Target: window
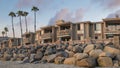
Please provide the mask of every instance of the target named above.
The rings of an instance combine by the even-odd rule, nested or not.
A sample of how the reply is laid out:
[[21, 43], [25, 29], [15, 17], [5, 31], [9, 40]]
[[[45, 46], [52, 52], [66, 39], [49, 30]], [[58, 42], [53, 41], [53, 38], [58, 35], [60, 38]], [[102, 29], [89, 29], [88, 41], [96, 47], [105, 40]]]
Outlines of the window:
[[95, 35], [95, 39], [98, 39], [97, 35], [96, 37]]
[[80, 24], [77, 25], [78, 30], [80, 30]]
[[81, 40], [81, 37], [79, 35], [78, 40]]

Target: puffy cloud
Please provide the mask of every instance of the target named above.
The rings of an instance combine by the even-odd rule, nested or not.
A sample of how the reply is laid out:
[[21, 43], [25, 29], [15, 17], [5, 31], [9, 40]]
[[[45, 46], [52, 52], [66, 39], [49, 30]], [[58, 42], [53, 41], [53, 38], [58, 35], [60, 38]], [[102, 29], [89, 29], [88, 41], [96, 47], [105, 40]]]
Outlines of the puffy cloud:
[[106, 9], [112, 9], [116, 8], [120, 6], [120, 0], [92, 0], [92, 3], [97, 4], [99, 3], [100, 5], [101, 6], [105, 8]]
[[105, 18], [115, 18], [117, 14], [120, 18], [120, 9], [116, 11], [117, 12], [111, 13]]
[[55, 22], [58, 20], [62, 20], [74, 22], [78, 22], [82, 20], [84, 16], [85, 12], [85, 10], [81, 8], [77, 10], [74, 12], [70, 12], [69, 9], [65, 8], [63, 9], [61, 9], [61, 10], [57, 12], [55, 16], [51, 18], [48, 25], [52, 25], [56, 23]]

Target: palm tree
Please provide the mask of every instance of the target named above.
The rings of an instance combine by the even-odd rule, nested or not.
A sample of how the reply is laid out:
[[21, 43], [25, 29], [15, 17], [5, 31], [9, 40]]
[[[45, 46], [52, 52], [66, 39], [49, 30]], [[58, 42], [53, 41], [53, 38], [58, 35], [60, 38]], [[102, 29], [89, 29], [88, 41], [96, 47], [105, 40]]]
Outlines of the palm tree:
[[4, 38], [5, 31], [2, 31], [2, 34]]
[[28, 14], [28, 12], [23, 12], [23, 15], [25, 18], [26, 30], [27, 33], [28, 31], [27, 22], [27, 18], [26, 18]]
[[12, 21], [12, 26], [13, 36], [15, 39], [15, 34], [13, 21], [13, 17], [17, 17], [16, 16], [14, 12], [10, 12], [9, 15], [10, 17], [11, 15]]
[[34, 11], [34, 30], [36, 33], [36, 12], [40, 10], [36, 7], [34, 5], [31, 10]]
[[[23, 11], [21, 11], [19, 10], [16, 14], [18, 15], [20, 23], [21, 35], [21, 39], [22, 37], [23, 32], [22, 28], [21, 17], [22, 15], [23, 17]], [[23, 43], [23, 41], [21, 41], [21, 46]]]
[[7, 36], [8, 28], [6, 27], [5, 26], [4, 30], [6, 34], [6, 38]]

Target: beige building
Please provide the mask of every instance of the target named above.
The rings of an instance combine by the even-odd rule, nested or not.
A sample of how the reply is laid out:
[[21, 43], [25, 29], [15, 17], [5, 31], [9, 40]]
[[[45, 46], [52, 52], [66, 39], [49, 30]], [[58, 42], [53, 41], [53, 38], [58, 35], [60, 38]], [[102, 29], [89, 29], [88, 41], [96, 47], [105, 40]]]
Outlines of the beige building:
[[[93, 22], [87, 21], [74, 23], [70, 22], [66, 22], [63, 20], [58, 20], [55, 25], [51, 26], [49, 26], [41, 27], [41, 29], [37, 31], [36, 32], [35, 38], [35, 42], [39, 44], [44, 43], [53, 43], [59, 40], [60, 41], [69, 41], [84, 40], [102, 40], [112, 38], [112, 39], [116, 39], [119, 41], [113, 41], [116, 42], [118, 44], [120, 44], [120, 18], [110, 18], [108, 19], [103, 19], [103, 21], [99, 22]], [[31, 38], [30, 36], [29, 38]]]
[[113, 38], [114, 42], [116, 45], [120, 45], [120, 18], [110, 18], [108, 19], [103, 19], [104, 23], [104, 33], [103, 31], [104, 35], [105, 40], [106, 39]]
[[19, 46], [21, 43], [21, 38], [11, 38], [8, 40], [9, 44], [8, 44], [10, 48]]
[[24, 33], [22, 36], [23, 41], [22, 39], [23, 42], [23, 46], [24, 45], [34, 44], [35, 42], [35, 33], [31, 32], [26, 32], [28, 33]]

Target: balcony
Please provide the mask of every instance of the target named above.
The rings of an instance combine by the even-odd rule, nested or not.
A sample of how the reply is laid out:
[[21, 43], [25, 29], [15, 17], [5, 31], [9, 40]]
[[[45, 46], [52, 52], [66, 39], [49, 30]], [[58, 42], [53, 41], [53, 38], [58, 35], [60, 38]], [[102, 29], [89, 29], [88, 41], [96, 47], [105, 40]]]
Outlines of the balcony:
[[23, 42], [28, 43], [32, 42], [31, 41], [29, 38], [25, 38], [24, 40], [23, 38]]
[[41, 35], [42, 40], [43, 39], [47, 39], [52, 38], [52, 33], [43, 33], [45, 34]]
[[79, 30], [78, 32], [77, 30], [77, 34], [84, 34], [84, 30]]
[[57, 36], [59, 37], [70, 36], [71, 34], [71, 30], [69, 29], [65, 30], [61, 30], [57, 32]]
[[110, 30], [106, 29], [105, 32], [105, 34], [120, 34], [120, 30]]

